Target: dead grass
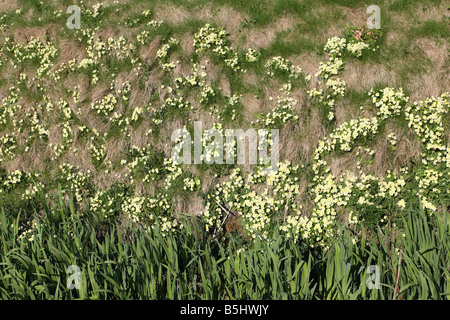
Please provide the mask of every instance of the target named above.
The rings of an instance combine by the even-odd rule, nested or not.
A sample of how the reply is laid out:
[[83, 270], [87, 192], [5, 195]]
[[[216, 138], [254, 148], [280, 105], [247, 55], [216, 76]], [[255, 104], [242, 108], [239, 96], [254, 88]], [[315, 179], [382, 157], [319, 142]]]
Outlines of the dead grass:
[[309, 52], [302, 52], [301, 54], [294, 56], [290, 56], [289, 59], [293, 64], [302, 68], [303, 73], [311, 75], [310, 87], [312, 88], [318, 85], [318, 80], [314, 75], [319, 69], [319, 65], [323, 58], [321, 58], [316, 54]]
[[411, 50], [421, 50], [431, 62], [433, 67], [429, 72], [411, 77], [408, 82], [408, 88], [411, 93], [411, 99], [416, 100], [422, 100], [430, 96], [437, 96], [449, 89], [450, 77], [450, 62], [448, 53], [449, 49], [448, 43], [438, 45], [434, 40], [425, 38], [418, 38], [411, 45]]
[[156, 20], [163, 20], [171, 24], [176, 24], [174, 25], [181, 23], [191, 16], [191, 13], [190, 13], [184, 8], [180, 6], [176, 6], [172, 4], [162, 4], [164, 5], [160, 5], [155, 8], [155, 13], [154, 15]]
[[403, 39], [404, 35], [401, 33], [397, 31], [391, 30], [393, 31], [390, 31], [384, 35], [385, 39], [385, 45], [388, 47], [395, 47], [399, 45]]
[[225, 76], [221, 76], [220, 79], [220, 87], [222, 95], [226, 96], [231, 97], [232, 94], [231, 87], [230, 83], [227, 77]]
[[437, 97], [449, 87], [446, 83], [449, 83], [450, 79], [448, 74], [443, 74], [435, 73], [433, 74], [428, 74], [418, 75], [410, 79], [408, 83], [408, 89], [410, 93], [410, 99], [413, 101], [423, 100], [429, 97], [433, 96]]
[[280, 132], [279, 153], [280, 161], [291, 161], [291, 163], [296, 163], [301, 156], [301, 152], [299, 144], [296, 138], [296, 132], [295, 128], [291, 126], [281, 128], [283, 129]]
[[3, 12], [8, 13], [17, 9], [19, 9], [18, 1], [16, 0], [0, 0], [0, 12]]
[[196, 215], [198, 216], [203, 211], [205, 207], [202, 203], [202, 198], [197, 195], [193, 195], [193, 196], [186, 200], [187, 199], [183, 199], [180, 197], [176, 197], [175, 200], [174, 211], [178, 213], [186, 213]]
[[351, 26], [360, 26], [365, 24], [367, 19], [370, 15], [366, 13], [367, 8], [366, 6], [362, 6], [355, 8], [350, 8], [342, 6], [334, 6], [334, 9], [338, 10], [341, 15], [342, 15], [343, 19], [344, 20]]
[[52, 39], [56, 38], [62, 26], [55, 24], [50, 24], [45, 26], [39, 27], [31, 27], [19, 28], [15, 30], [13, 35], [15, 43], [25, 44], [30, 37], [39, 38], [44, 44], [48, 44], [47, 38]]
[[180, 46], [183, 52], [186, 56], [191, 56], [194, 52], [194, 42], [192, 37], [182, 37], [180, 40]]
[[445, 19], [446, 14], [448, 14], [448, 2], [446, 5], [445, 1], [442, 1], [440, 5], [436, 6], [437, 5], [431, 5], [433, 6], [426, 5], [418, 6], [412, 10], [412, 14], [414, 17], [416, 21], [439, 20], [437, 21]]
[[247, 71], [243, 76], [243, 80], [244, 84], [249, 85], [256, 86], [258, 83], [258, 75], [251, 71]]
[[385, 86], [394, 87], [399, 84], [397, 73], [393, 69], [389, 70], [387, 66], [383, 64], [373, 63], [363, 63], [358, 60], [352, 60], [347, 62], [341, 75], [340, 78], [346, 82], [348, 88], [353, 89], [358, 92], [365, 91], [369, 91], [373, 87], [382, 84]]
[[449, 54], [448, 56], [449, 49], [449, 45], [445, 42], [439, 45], [437, 44], [435, 40], [427, 38], [418, 38], [413, 41], [411, 45], [411, 50], [417, 48], [424, 52], [427, 57], [433, 64], [433, 68], [436, 68], [438, 73], [444, 67], [445, 63], [449, 61]]
[[67, 64], [70, 60], [76, 59], [78, 62], [88, 57], [84, 48], [78, 42], [70, 40], [62, 39], [58, 45], [59, 53], [59, 58], [58, 60], [49, 71], [50, 73], [60, 68], [61, 64], [63, 63]]
[[278, 32], [285, 32], [291, 30], [296, 23], [300, 23], [300, 21], [292, 16], [288, 15], [278, 19], [275, 23], [263, 28], [253, 28], [245, 32], [246, 38], [245, 42], [244, 47], [250, 47], [256, 49], [264, 48], [268, 48], [270, 44], [274, 41]]
[[298, 132], [298, 148], [299, 152], [304, 160], [310, 162], [313, 158], [314, 152], [319, 140], [323, 139], [327, 135], [327, 131], [323, 124], [321, 117], [318, 111], [313, 109], [309, 116], [304, 112], [300, 113], [299, 118], [299, 124], [297, 128]]
[[396, 152], [394, 157], [392, 161], [394, 168], [402, 168], [406, 166], [413, 161], [413, 162], [418, 163], [420, 160], [421, 149], [421, 145], [412, 132], [409, 132], [409, 134], [398, 141], [396, 147]]
[[243, 13], [239, 12], [232, 8], [227, 6], [217, 7], [210, 4], [202, 5], [204, 6], [189, 11], [183, 7], [172, 4], [167, 4], [158, 5], [155, 10], [155, 18], [158, 20], [162, 19], [170, 24], [177, 25], [185, 22], [190, 19], [195, 20], [202, 20], [222, 27], [230, 33], [230, 38], [233, 43], [235, 41], [239, 30], [246, 16]]
[[233, 43], [235, 39], [234, 37], [243, 23], [244, 19], [248, 17], [230, 7], [225, 6], [221, 7], [214, 8], [210, 3], [198, 11], [194, 13], [195, 18], [200, 19], [206, 21], [211, 21], [216, 24], [223, 27], [226, 31], [230, 33], [230, 38]]
[[105, 157], [105, 161], [107, 162], [109, 161], [114, 162], [118, 160], [118, 159], [122, 159], [126, 158], [124, 153], [128, 147], [128, 143], [124, 137], [119, 137], [121, 138], [109, 139], [107, 140], [105, 144], [105, 150], [106, 152]]
[[146, 133], [148, 130], [146, 126], [139, 126], [138, 128], [131, 130], [130, 139], [130, 145], [135, 146], [143, 147], [147, 146], [148, 142], [148, 139]]
[[[241, 98], [242, 103], [244, 106], [243, 114], [243, 119], [246, 121], [251, 122], [256, 120], [257, 119], [255, 115], [255, 114], [269, 111], [271, 110], [264, 110], [263, 108], [263, 104], [261, 100], [261, 99], [256, 98], [254, 94], [250, 93], [247, 93], [242, 95], [242, 100]], [[274, 104], [273, 100], [271, 103]]]
[[145, 64], [151, 65], [156, 61], [157, 57], [157, 52], [161, 45], [159, 36], [154, 39], [149, 44], [140, 48], [139, 55]]

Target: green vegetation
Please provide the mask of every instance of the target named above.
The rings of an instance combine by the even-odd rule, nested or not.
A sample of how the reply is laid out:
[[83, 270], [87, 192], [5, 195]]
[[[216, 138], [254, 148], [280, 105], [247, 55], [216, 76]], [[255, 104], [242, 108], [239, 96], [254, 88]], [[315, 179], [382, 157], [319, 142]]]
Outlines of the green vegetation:
[[[5, 299], [235, 299], [446, 299], [450, 296], [450, 278], [448, 257], [450, 253], [448, 214], [430, 217], [421, 209], [410, 208], [404, 220], [404, 235], [391, 228], [380, 229], [373, 237], [362, 236], [360, 241], [354, 244], [350, 232], [344, 228], [339, 236], [333, 239], [329, 251], [301, 250], [296, 243], [275, 232], [266, 239], [248, 242], [233, 234], [211, 240], [198, 218], [185, 216], [183, 228], [173, 233], [163, 234], [158, 226], [148, 232], [137, 229], [125, 231], [116, 223], [106, 229], [90, 212], [79, 214], [70, 206], [45, 211], [43, 218], [35, 214], [33, 221], [35, 228], [31, 229], [20, 223], [20, 213], [15, 221], [7, 218], [4, 209], [0, 217], [0, 265], [0, 298]], [[68, 289], [67, 281], [74, 272], [67, 268], [76, 265], [80, 272], [80, 289]], [[379, 279], [375, 278], [375, 268], [379, 268]]]
[[[448, 84], [448, 8], [440, 1], [381, 1], [381, 12], [381, 29], [366, 28], [368, 1], [321, 0], [281, 1], [204, 0], [75, 2], [81, 9], [81, 29], [66, 28], [67, 8], [72, 2], [6, 1], [0, 20], [0, 195], [1, 225], [0, 297], [6, 299], [446, 299], [450, 293], [448, 225], [450, 174], [450, 95]], [[280, 130], [280, 155], [277, 171], [270, 167], [266, 157], [256, 164], [209, 164], [204, 161], [225, 155], [213, 135], [224, 138], [227, 129]], [[196, 120], [203, 124], [203, 164], [177, 163], [172, 157], [185, 137], [193, 137]], [[66, 282], [71, 264], [81, 269], [81, 289], [69, 289]], [[375, 265], [380, 272], [380, 289], [371, 289], [367, 284]], [[230, 145], [236, 161], [237, 143]]]

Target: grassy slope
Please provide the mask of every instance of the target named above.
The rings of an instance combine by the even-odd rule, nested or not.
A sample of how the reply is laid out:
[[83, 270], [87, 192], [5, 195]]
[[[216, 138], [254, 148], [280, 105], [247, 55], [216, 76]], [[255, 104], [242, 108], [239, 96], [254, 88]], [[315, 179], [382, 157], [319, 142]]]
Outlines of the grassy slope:
[[[156, 1], [134, 1], [132, 6], [127, 3], [114, 4], [103, 11], [101, 19], [85, 18], [82, 25], [97, 26], [105, 30], [104, 37], [122, 34], [129, 37], [140, 29], [123, 27], [125, 16], [135, 17], [146, 8], [151, 10], [153, 19], [168, 21], [166, 25], [156, 32], [156, 39], [166, 38], [169, 34], [181, 40], [180, 48], [173, 54], [185, 65], [193, 57], [191, 36], [205, 23], [210, 22], [227, 29], [234, 47], [245, 48], [250, 46], [261, 51], [262, 60], [277, 54], [288, 58], [312, 75], [316, 72], [320, 61], [324, 60], [323, 46], [329, 37], [342, 35], [346, 24], [353, 26], [363, 25], [368, 15], [365, 10], [369, 2], [321, 1], [261, 1], [257, 3], [246, 1], [193, 1], [188, 3], [181, 1], [160, 2]], [[440, 1], [397, 1], [379, 3], [381, 9], [382, 25], [385, 35], [380, 51], [348, 62], [341, 78], [347, 82], [348, 95], [339, 101], [336, 113], [337, 125], [360, 115], [359, 106], [367, 103], [367, 91], [371, 88], [402, 87], [412, 100], [420, 100], [432, 95], [438, 95], [448, 89], [448, 74], [449, 66], [447, 37], [449, 29], [446, 6]], [[19, 40], [30, 35], [41, 36], [48, 34], [61, 51], [56, 66], [73, 58], [83, 59], [82, 46], [74, 44], [73, 31], [58, 27], [66, 21], [64, 13], [59, 17], [52, 13], [56, 10], [63, 10], [69, 2], [39, 5], [29, 1], [13, 1], [3, 21], [8, 27], [3, 31], [5, 36], [14, 34]], [[266, 97], [276, 95], [278, 84], [266, 81], [261, 76], [265, 71], [261, 64], [243, 77], [222, 75], [215, 69], [211, 69], [208, 77], [220, 87], [243, 94], [243, 116], [239, 125], [245, 127], [254, 119], [254, 111], [269, 111]], [[281, 151], [281, 158], [298, 162], [299, 158], [309, 161], [318, 140], [326, 135], [328, 131], [309, 103], [304, 88], [293, 91], [293, 96], [302, 102], [297, 107], [301, 115], [299, 125], [281, 133], [289, 137]], [[76, 86], [81, 87], [81, 107], [87, 116], [80, 118], [81, 122], [101, 130], [102, 126], [87, 111], [91, 103], [106, 93], [115, 75], [122, 74], [122, 79], [128, 78], [123, 72], [130, 69], [130, 65], [111, 61], [95, 87], [88, 87], [86, 75], [80, 74], [75, 78], [71, 77], [58, 83], [48, 83], [49, 95], [56, 101], [60, 98], [70, 99], [70, 91]], [[57, 165], [49, 161], [50, 155], [41, 144], [30, 156], [25, 154], [6, 164], [6, 170], [10, 172], [16, 169], [38, 169], [50, 174]], [[99, 187], [105, 187], [113, 182], [115, 174], [124, 172], [118, 164], [129, 142], [115, 143], [118, 132], [111, 131], [105, 157], [114, 163], [109, 175], [104, 176], [104, 168], [98, 171], [99, 175], [94, 179]], [[144, 83], [148, 79], [155, 83], [166, 80], [157, 74], [149, 77], [144, 73], [136, 77], [128, 76], [133, 82], [132, 104], [143, 106], [149, 102], [149, 96], [145, 94]], [[19, 72], [29, 73], [29, 69], [20, 70], [12, 69], [5, 65], [1, 74], [1, 97], [5, 96], [7, 87], [16, 83]], [[407, 148], [413, 143], [407, 139], [400, 142], [398, 158], [387, 166], [400, 166], [415, 154]], [[180, 123], [163, 124], [163, 134], [151, 142], [155, 147], [168, 153], [166, 136]], [[141, 54], [152, 60], [159, 44], [155, 39], [152, 45], [141, 50]], [[131, 144], [146, 145], [146, 139], [143, 134], [147, 128], [145, 125], [133, 135], [140, 137], [130, 141]], [[68, 152], [59, 162], [80, 163], [77, 155]], [[50, 128], [50, 132], [56, 132], [50, 142], [59, 142], [60, 129], [55, 122]], [[84, 170], [96, 171], [91, 161], [82, 161], [81, 166]], [[26, 96], [25, 104], [31, 104], [37, 99], [32, 90]], [[385, 167], [375, 168], [375, 172], [383, 173]], [[74, 143], [74, 147], [83, 150], [85, 146]], [[16, 8], [22, 8], [19, 16], [13, 12]], [[185, 207], [185, 211], [197, 211], [195, 204], [195, 208]], [[375, 153], [382, 155], [386, 153], [382, 148]], [[117, 79], [116, 87], [124, 80]], [[188, 71], [182, 67], [179, 73]], [[88, 157], [85, 152], [80, 157]]]

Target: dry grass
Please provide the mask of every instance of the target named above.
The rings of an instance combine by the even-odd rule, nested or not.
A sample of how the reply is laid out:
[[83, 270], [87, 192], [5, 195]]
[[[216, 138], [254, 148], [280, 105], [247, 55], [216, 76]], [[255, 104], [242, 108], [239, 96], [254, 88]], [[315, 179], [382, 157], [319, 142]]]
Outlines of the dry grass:
[[263, 28], [253, 28], [245, 33], [246, 40], [244, 46], [245, 47], [251, 47], [256, 49], [263, 48], [267, 48], [275, 39], [278, 32], [282, 32], [289, 31], [297, 23], [301, 22], [297, 19], [296, 19], [290, 15], [279, 18], [275, 23]]
[[319, 114], [318, 110], [311, 110], [310, 116], [306, 116], [304, 112], [301, 113], [299, 117], [298, 134], [298, 146], [299, 152], [306, 161], [311, 161], [313, 157], [314, 152], [319, 140], [323, 139], [327, 135], [327, 131]]
[[230, 33], [230, 39], [233, 43], [236, 40], [235, 35], [236, 35], [244, 20], [244, 18], [248, 18], [247, 16], [237, 11], [230, 7], [225, 6], [223, 7], [213, 7], [212, 5], [208, 4], [198, 11], [194, 13], [194, 18], [206, 21], [210, 21], [222, 27]]
[[155, 8], [155, 13], [154, 15], [156, 20], [163, 20], [171, 24], [178, 24], [184, 21], [189, 17], [191, 16], [191, 13], [189, 12], [184, 8], [180, 6], [176, 6], [172, 4], [162, 4], [164, 5], [160, 5]]
[[381, 84], [391, 87], [395, 87], [399, 84], [399, 80], [397, 74], [392, 68], [390, 71], [386, 65], [375, 63], [363, 63], [358, 60], [354, 60], [347, 62], [341, 76], [341, 77], [347, 84], [348, 88], [354, 89], [359, 92], [364, 91], [369, 91], [371, 88]]
[[86, 52], [82, 46], [78, 42], [70, 40], [64, 39], [60, 41], [58, 46], [59, 52], [59, 57], [58, 62], [50, 69], [50, 73], [60, 67], [61, 63], [66, 63], [73, 59], [80, 61], [88, 57], [87, 56]]
[[300, 146], [298, 141], [296, 138], [296, 134], [298, 134], [293, 126], [288, 126], [283, 128], [280, 132], [279, 153], [280, 159], [290, 161], [293, 163], [297, 163], [301, 155]]
[[445, 84], [450, 81], [449, 75], [433, 74], [429, 75], [427, 74], [415, 76], [408, 83], [408, 88], [411, 93], [410, 96], [411, 100], [415, 101], [422, 100], [426, 99], [428, 97], [433, 96], [437, 97], [449, 86]]
[[14, 31], [13, 38], [16, 43], [25, 44], [30, 37], [38, 38], [45, 44], [47, 44], [47, 38], [52, 39], [57, 39], [58, 33], [62, 26], [55, 24], [50, 24], [45, 26], [39, 27], [31, 27], [19, 28]]
[[0, 5], [1, 11], [5, 12], [6, 13], [13, 11], [14, 11], [17, 9], [19, 9], [19, 5], [17, 0], [0, 0]]
[[338, 10], [340, 14], [346, 22], [347, 23], [352, 26], [360, 26], [365, 24], [368, 16], [370, 15], [366, 13], [367, 8], [366, 6], [362, 6], [355, 8], [350, 8], [338, 5], [333, 7]]
[[220, 88], [222, 95], [226, 96], [231, 97], [232, 94], [231, 87], [230, 83], [227, 77], [225, 76], [221, 76], [220, 79]]
[[324, 60], [316, 54], [309, 52], [302, 52], [301, 54], [294, 56], [290, 56], [289, 59], [295, 65], [301, 67], [304, 74], [308, 74], [311, 75], [310, 88], [317, 86], [318, 82], [317, 78], [313, 76], [318, 71], [320, 62]]
[[[257, 119], [255, 115], [255, 114], [270, 111], [270, 103], [268, 108], [264, 108], [265, 103], [263, 104], [261, 100], [261, 99], [256, 98], [254, 94], [250, 93], [247, 93], [242, 95], [242, 100], [241, 98], [242, 103], [244, 106], [243, 114], [243, 119], [246, 121], [251, 122], [256, 120]], [[273, 101], [271, 104], [274, 105]]]
[[448, 3], [445, 3], [445, 1], [442, 1], [440, 5], [431, 5], [433, 6], [426, 5], [418, 6], [412, 10], [412, 16], [413, 14], [415, 20], [417, 21], [438, 20], [444, 20], [449, 13], [448, 7]]
[[204, 206], [202, 203], [202, 198], [197, 195], [194, 195], [188, 199], [183, 199], [180, 197], [176, 197], [175, 200], [174, 211], [177, 213], [186, 213], [195, 215], [199, 215], [203, 210], [204, 212]]
[[161, 45], [159, 36], [157, 37], [149, 44], [140, 48], [139, 55], [145, 64], [152, 65], [155, 61], [157, 57], [157, 52]]
[[449, 88], [450, 78], [450, 62], [448, 53], [449, 49], [448, 43], [438, 45], [434, 40], [425, 38], [419, 38], [414, 41], [411, 46], [412, 50], [421, 50], [431, 62], [434, 68], [425, 74], [421, 74], [410, 78], [408, 82], [408, 88], [411, 93], [411, 100], [422, 100], [430, 96], [437, 96]]
[[437, 72], [441, 71], [447, 61], [447, 69], [448, 67], [449, 56], [448, 54], [449, 50], [449, 46], [447, 42], [441, 44], [437, 44], [435, 40], [427, 38], [419, 38], [415, 39], [411, 45], [412, 50], [413, 49], [417, 48], [424, 52], [428, 59], [433, 63], [433, 67], [437, 69]]
[[184, 37], [180, 39], [180, 46], [183, 52], [186, 56], [191, 56], [194, 51], [194, 42], [192, 37]]

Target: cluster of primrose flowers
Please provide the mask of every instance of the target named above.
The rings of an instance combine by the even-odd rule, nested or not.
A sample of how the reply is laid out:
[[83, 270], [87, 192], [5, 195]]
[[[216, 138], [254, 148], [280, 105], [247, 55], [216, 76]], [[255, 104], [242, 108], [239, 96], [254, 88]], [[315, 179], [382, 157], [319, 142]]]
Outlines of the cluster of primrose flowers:
[[6, 134], [0, 137], [0, 164], [5, 161], [7, 160], [14, 155], [17, 148], [16, 141], [16, 140], [13, 135], [8, 134]]
[[74, 135], [70, 122], [66, 121], [62, 123], [62, 127], [61, 138], [59, 143], [54, 143], [52, 142], [48, 144], [49, 149], [53, 151], [54, 155], [51, 160], [55, 160], [59, 158], [64, 152], [70, 148], [73, 141]]
[[32, 174], [19, 170], [15, 170], [5, 177], [3, 177], [0, 181], [1, 182], [0, 187], [0, 193], [7, 192], [13, 189], [18, 185], [22, 183], [25, 183], [30, 180], [33, 176]]
[[255, 49], [249, 48], [248, 48], [245, 54], [245, 57], [246, 61], [251, 62], [256, 62], [258, 60], [259, 54]]
[[160, 180], [165, 172], [163, 165], [163, 154], [157, 151], [150, 145], [142, 147], [137, 146], [133, 145], [127, 154], [127, 159], [122, 160], [121, 164], [123, 165], [128, 164], [131, 176], [133, 182], [137, 179], [142, 179], [143, 182], [150, 183], [150, 182]]
[[107, 51], [109, 55], [118, 59], [121, 60], [132, 57], [133, 53], [135, 49], [135, 45], [132, 43], [128, 43], [128, 41], [122, 36], [121, 36], [116, 39], [117, 38], [109, 37], [107, 40]]
[[447, 139], [445, 138], [444, 117], [450, 111], [450, 96], [447, 92], [436, 98], [434, 97], [429, 98], [424, 101], [419, 101], [407, 106], [405, 110], [405, 116], [408, 121], [408, 126], [413, 129], [419, 139], [422, 143], [422, 151], [421, 155], [422, 159], [421, 167], [415, 177], [418, 183], [419, 189], [416, 194], [421, 200], [424, 207], [430, 210], [430, 212], [437, 211], [440, 196], [448, 192], [448, 186], [450, 183], [450, 165], [449, 160], [450, 154], [450, 150]]
[[104, 137], [103, 137], [98, 133], [97, 135], [91, 136], [90, 143], [87, 147], [90, 153], [92, 162], [95, 166], [99, 166], [103, 161], [105, 157], [105, 139], [106, 133], [104, 133]]
[[41, 119], [43, 117], [38, 114], [38, 108], [32, 107], [25, 115], [25, 117], [18, 121], [18, 125], [22, 127], [28, 126], [29, 132], [25, 144], [28, 145], [35, 139], [47, 139], [49, 135], [49, 124]]
[[151, 20], [152, 15], [151, 11], [147, 9], [143, 11], [139, 14], [137, 16], [133, 16], [133, 18], [129, 17], [128, 16], [125, 22], [125, 26], [130, 27], [134, 27], [140, 24], [144, 24], [144, 23], [149, 26], [151, 26], [156, 22], [153, 20]]
[[175, 68], [175, 63], [171, 62], [169, 58], [170, 54], [170, 52], [175, 46], [179, 44], [179, 41], [174, 38], [170, 38], [167, 43], [162, 46], [157, 52], [157, 56], [160, 67], [165, 71], [169, 71]]
[[[146, 45], [152, 37], [152, 31], [150, 30], [142, 30], [136, 37], [136, 41], [141, 45]], [[164, 21], [160, 20], [161, 21], [152, 20], [148, 22], [147, 21], [147, 26], [154, 28], [158, 28], [162, 25]]]
[[172, 111], [178, 111], [192, 110], [193, 108], [190, 102], [181, 96], [175, 97], [168, 96], [165, 100], [163, 104], [158, 109], [154, 108], [150, 110], [151, 120], [155, 126], [160, 125], [163, 121], [166, 114]]
[[[327, 119], [331, 121], [335, 118], [334, 111], [336, 98], [344, 96], [346, 85], [345, 81], [332, 77], [337, 75], [343, 68], [344, 64], [343, 57], [346, 52], [353, 50], [353, 47], [349, 48], [349, 44], [345, 38], [333, 37], [327, 40], [327, 42], [324, 49], [330, 56], [327, 62], [321, 62], [318, 71], [315, 76], [319, 78], [319, 85], [323, 80], [325, 83], [325, 89], [320, 89], [314, 88], [308, 91], [309, 96], [321, 106], [326, 108], [328, 111]], [[361, 52], [360, 50], [356, 56], [360, 56]]]
[[44, 44], [40, 38], [30, 37], [25, 45], [19, 44], [15, 44], [13, 38], [5, 38], [5, 49], [12, 55], [12, 59], [9, 60], [15, 69], [16, 67], [26, 62], [35, 62], [39, 66], [36, 72], [37, 78], [41, 79], [53, 65], [52, 61], [55, 59], [58, 53], [58, 49], [50, 42]]
[[[121, 207], [121, 211], [131, 221], [140, 225], [144, 228], [154, 228], [158, 223], [165, 236], [168, 232], [172, 232], [178, 227], [182, 227], [173, 215], [172, 200], [173, 195], [170, 191], [176, 181], [181, 181], [183, 190], [190, 192], [199, 190], [201, 183], [200, 179], [188, 173], [183, 171], [180, 165], [176, 163], [170, 158], [163, 159], [162, 169], [158, 164], [153, 163], [154, 167], [150, 169], [150, 173], [144, 177], [143, 181], [147, 179], [147, 182], [154, 179], [149, 178], [151, 173], [161, 176], [166, 173], [166, 176], [161, 187], [155, 191], [154, 195], [136, 196], [126, 196]], [[148, 162], [141, 169], [145, 169], [148, 164], [149, 160], [149, 151], [144, 148], [135, 147], [133, 152], [135, 160], [129, 163], [130, 170], [131, 172], [139, 166], [140, 161]], [[125, 165], [127, 162], [123, 160], [122, 164]], [[154, 162], [154, 159], [149, 162]]]
[[[25, 189], [25, 190], [21, 197], [23, 198], [21, 199], [27, 200], [34, 199], [38, 193], [42, 190], [44, 190], [45, 186], [42, 182], [37, 182], [35, 183], [31, 183], [27, 189]], [[36, 174], [34, 175], [37, 177], [40, 175]]]
[[265, 175], [262, 167], [256, 167], [255, 172], [249, 174], [246, 178], [240, 168], [234, 169], [226, 182], [217, 185], [212, 193], [208, 195], [207, 202], [204, 210], [201, 215], [205, 222], [207, 230], [217, 230], [220, 226], [225, 216], [230, 212], [241, 217], [243, 232], [251, 238], [266, 238], [276, 219], [280, 219], [280, 215], [285, 215], [288, 213], [297, 212], [301, 209], [296, 205], [294, 199], [299, 195], [298, 174], [299, 166], [292, 166], [290, 162], [284, 162], [279, 164], [279, 170]]
[[334, 111], [336, 98], [341, 97], [345, 95], [345, 90], [346, 82], [337, 78], [332, 79], [344, 68], [344, 59], [347, 53], [348, 53], [352, 56], [360, 57], [365, 49], [371, 48], [371, 45], [362, 38], [357, 41], [350, 40], [346, 38], [332, 37], [327, 42], [323, 50], [330, 55], [328, 61], [320, 63], [319, 70], [315, 76], [319, 78], [319, 85], [323, 80], [325, 83], [325, 90], [314, 88], [308, 91], [308, 94], [320, 105], [328, 110], [327, 120], [331, 121], [335, 118]]
[[110, 192], [110, 190], [98, 190], [94, 195], [94, 196], [89, 198], [89, 208], [91, 212], [104, 221], [108, 221], [113, 219], [120, 210], [122, 205], [125, 194], [123, 190], [115, 193]]
[[265, 64], [265, 68], [267, 69], [267, 75], [271, 77], [275, 75], [276, 72], [281, 73], [287, 74], [289, 78], [292, 78], [297, 79], [302, 73], [302, 69], [298, 66], [293, 65], [291, 61], [280, 56], [270, 58]]
[[57, 69], [52, 72], [51, 73], [51, 77], [52, 75], [54, 81], [56, 81], [56, 82], [61, 80], [61, 75], [68, 74], [71, 72], [75, 72], [75, 71], [77, 67], [77, 59], [75, 58], [72, 59], [67, 62], [68, 63], [63, 62], [59, 65], [58, 69]]
[[[389, 199], [393, 199], [399, 209], [406, 208], [406, 201], [401, 197], [403, 191], [407, 186], [406, 181], [411, 174], [417, 182], [417, 194], [424, 207], [431, 211], [437, 211], [438, 203], [432, 203], [432, 200], [438, 201], [440, 195], [449, 184], [448, 173], [448, 149], [445, 145], [443, 123], [443, 115], [449, 111], [448, 92], [437, 98], [430, 98], [425, 102], [421, 102], [410, 105], [407, 98], [401, 89], [386, 88], [377, 92], [372, 90], [370, 94], [373, 98], [372, 102], [377, 108], [377, 116], [370, 118], [361, 118], [349, 120], [333, 131], [328, 138], [320, 141], [315, 152], [313, 169], [315, 174], [313, 190], [315, 206], [310, 217], [294, 217], [287, 220], [296, 239], [302, 239], [304, 244], [312, 246], [326, 246], [327, 238], [333, 237], [336, 233], [335, 225], [338, 214], [338, 208], [365, 206], [373, 206], [378, 210], [390, 205]], [[407, 167], [400, 169], [399, 175], [389, 171], [385, 177], [381, 178], [365, 173], [359, 165], [359, 177], [350, 172], [346, 172], [338, 179], [333, 175], [325, 159], [326, 155], [334, 151], [350, 152], [357, 142], [363, 143], [365, 139], [373, 137], [379, 133], [382, 125], [390, 118], [404, 116], [410, 121], [409, 125], [425, 145], [421, 154], [423, 166], [410, 173]], [[351, 223], [364, 220], [364, 217], [357, 217], [357, 221], [353, 215]], [[385, 216], [380, 222], [387, 221]]]
[[35, 173], [25, 172], [20, 170], [16, 170], [7, 175], [3, 177], [0, 176], [0, 194], [7, 193], [12, 191], [20, 186], [25, 187], [28, 183], [28, 189], [26, 186], [21, 198], [24, 199], [30, 199], [34, 198], [37, 193], [45, 187], [41, 182], [35, 182], [40, 177], [40, 173]]
[[20, 99], [20, 89], [14, 86], [13, 86], [8, 89], [8, 95], [2, 99], [0, 106], [0, 126], [8, 125], [7, 124], [12, 117], [22, 108], [18, 103]]
[[77, 202], [81, 202], [84, 198], [90, 187], [91, 179], [91, 172], [89, 169], [86, 173], [82, 171], [77, 167], [75, 167], [69, 163], [64, 163], [59, 166], [60, 172], [58, 180], [61, 184], [62, 188], [62, 193], [70, 192], [74, 195]]
[[[155, 28], [156, 27], [160, 27], [163, 23], [162, 19], [161, 21], [152, 20], [152, 14], [150, 10], [144, 10], [143, 12], [134, 19], [130, 19], [129, 17], [125, 23], [125, 25], [131, 27], [139, 25], [137, 24], [141, 24], [145, 23], [145, 25], [151, 27]], [[150, 34], [150, 30], [143, 30], [137, 37], [137, 41], [143, 45], [146, 43], [149, 38]]]
[[[227, 38], [227, 32], [223, 29], [218, 29], [213, 27], [209, 24], [207, 24], [200, 29], [194, 36], [194, 47], [196, 52], [199, 53], [209, 50], [211, 50], [222, 58], [226, 65], [235, 71], [247, 72], [240, 65], [241, 62], [238, 54], [233, 48], [229, 46], [229, 42]], [[253, 50], [249, 50], [246, 55], [247, 61], [251, 62], [255, 61], [256, 54]]]
[[91, 106], [92, 110], [96, 111], [99, 115], [107, 116], [111, 114], [115, 109], [118, 103], [117, 99], [114, 94], [109, 94], [103, 98], [102, 99], [91, 104]]
[[84, 44], [87, 55], [87, 58], [85, 58], [78, 63], [77, 69], [86, 71], [91, 80], [91, 84], [95, 84], [99, 81], [100, 66], [101, 58], [106, 57], [113, 58], [119, 60], [123, 60], [126, 58], [131, 59], [131, 63], [134, 65], [138, 60], [133, 58], [136, 48], [135, 44], [130, 42], [123, 36], [117, 37], [119, 38], [110, 37], [103, 41], [102, 37], [97, 35], [98, 27], [94, 28], [90, 28], [77, 30], [76, 33], [78, 40]]
[[399, 116], [407, 103], [409, 99], [403, 92], [402, 88], [398, 89], [390, 88], [385, 88], [375, 92], [373, 89], [369, 91], [369, 95], [372, 99], [372, 103], [376, 106], [377, 110], [377, 115], [380, 120], [384, 120], [394, 116]]
[[263, 126], [266, 128], [275, 128], [279, 129], [281, 127], [286, 123], [290, 121], [294, 121], [298, 120], [298, 116], [295, 111], [293, 107], [297, 104], [297, 100], [289, 96], [284, 98], [278, 96], [275, 107], [270, 113], [266, 114], [264, 118], [256, 120], [253, 124]]
[[[142, 30], [136, 37], [136, 41], [141, 45], [146, 45], [149, 41], [151, 38], [152, 33], [151, 32], [150, 30]], [[153, 28], [157, 28], [161, 26], [163, 23], [163, 21], [161, 20], [159, 21], [153, 20], [147, 22], [147, 26], [149, 26]]]
[[32, 241], [34, 241], [34, 232], [37, 228], [38, 227], [38, 223], [36, 219], [34, 217], [31, 221], [31, 225], [25, 231], [25, 226], [19, 226], [18, 228], [18, 232], [20, 233], [18, 237], [20, 239], [26, 239], [31, 242]]

